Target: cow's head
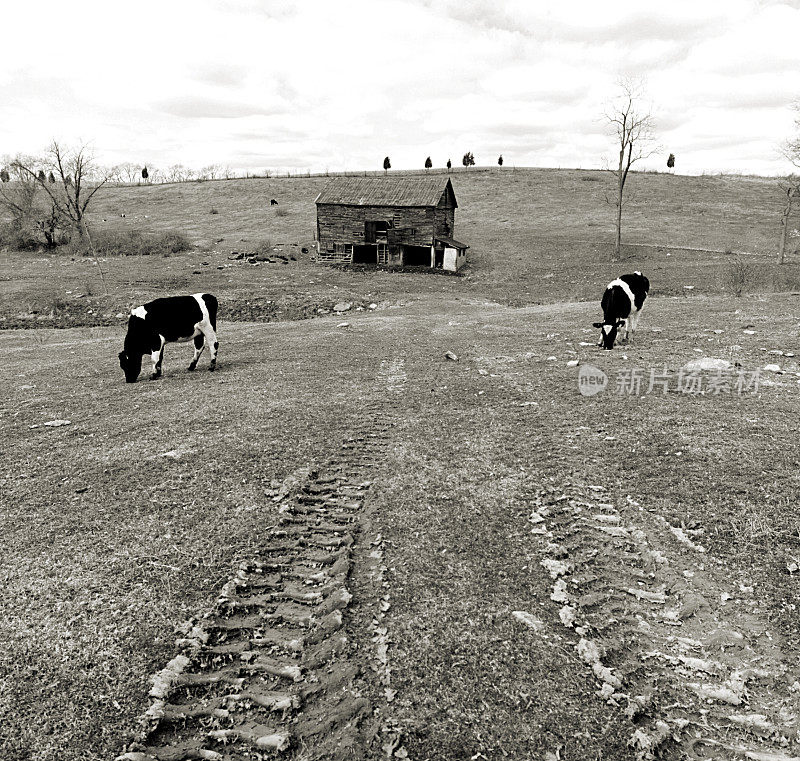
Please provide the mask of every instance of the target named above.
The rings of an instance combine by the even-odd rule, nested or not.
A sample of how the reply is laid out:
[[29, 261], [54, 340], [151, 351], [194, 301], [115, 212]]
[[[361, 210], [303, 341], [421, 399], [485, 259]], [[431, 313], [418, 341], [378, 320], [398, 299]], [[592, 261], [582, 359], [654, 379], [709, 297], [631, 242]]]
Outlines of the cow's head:
[[143, 354], [139, 353], [132, 353], [124, 350], [118, 354], [120, 366], [125, 374], [126, 382], [131, 383], [136, 382], [141, 370]]
[[602, 322], [594, 322], [593, 325], [596, 328], [600, 328], [601, 332], [601, 337], [600, 344], [605, 349], [612, 350], [618, 333], [618, 328], [624, 324], [624, 320], [618, 320], [610, 324]]

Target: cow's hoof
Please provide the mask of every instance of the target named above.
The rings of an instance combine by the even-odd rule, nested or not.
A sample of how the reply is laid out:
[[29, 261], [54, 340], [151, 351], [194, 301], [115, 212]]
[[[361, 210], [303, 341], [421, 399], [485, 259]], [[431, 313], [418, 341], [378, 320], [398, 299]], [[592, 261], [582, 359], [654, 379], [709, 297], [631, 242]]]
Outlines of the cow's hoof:
[[213, 364], [209, 366], [209, 371], [211, 371], [212, 372], [216, 370], [216, 365], [213, 365]]
[[149, 379], [152, 381], [156, 380], [160, 377], [160, 373], [158, 374], [154, 374], [156, 373], [149, 375]]
[[192, 363], [188, 368], [189, 373], [190, 372], [195, 370], [196, 368], [196, 363]]

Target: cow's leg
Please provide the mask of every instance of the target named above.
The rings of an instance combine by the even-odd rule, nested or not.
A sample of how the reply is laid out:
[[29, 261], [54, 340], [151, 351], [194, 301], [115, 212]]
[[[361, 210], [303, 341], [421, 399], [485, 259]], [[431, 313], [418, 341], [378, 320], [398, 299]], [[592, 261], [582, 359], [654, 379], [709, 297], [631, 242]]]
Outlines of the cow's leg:
[[150, 377], [151, 380], [155, 380], [161, 376], [164, 346], [162, 346], [159, 350], [151, 353], [151, 358], [153, 365], [153, 371]]
[[211, 360], [209, 368], [210, 371], [214, 371], [216, 367], [217, 354], [219, 345], [214, 329], [209, 325], [207, 326], [201, 326], [200, 328], [204, 336], [209, 349]]
[[637, 312], [631, 316], [629, 321], [630, 323], [630, 337], [631, 343], [638, 325], [638, 320], [641, 312]]
[[165, 343], [162, 337], [160, 348], [152, 352], [151, 353], [151, 358], [153, 365], [153, 371], [150, 377], [151, 380], [155, 380], [161, 376], [164, 348]]
[[198, 361], [205, 347], [205, 338], [203, 334], [194, 337], [194, 345], [195, 349], [193, 358], [188, 368], [189, 372], [195, 370]]

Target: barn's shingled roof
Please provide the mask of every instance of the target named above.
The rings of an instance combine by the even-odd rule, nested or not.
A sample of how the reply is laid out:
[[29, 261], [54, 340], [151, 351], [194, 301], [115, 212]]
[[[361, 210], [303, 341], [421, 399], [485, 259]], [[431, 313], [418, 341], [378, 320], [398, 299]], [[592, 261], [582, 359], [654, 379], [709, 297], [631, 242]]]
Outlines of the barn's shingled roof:
[[328, 183], [316, 199], [316, 204], [328, 204], [374, 206], [406, 206], [421, 207], [436, 206], [449, 184], [452, 193], [452, 186], [448, 177], [428, 177], [380, 178], [346, 177], [334, 178]]

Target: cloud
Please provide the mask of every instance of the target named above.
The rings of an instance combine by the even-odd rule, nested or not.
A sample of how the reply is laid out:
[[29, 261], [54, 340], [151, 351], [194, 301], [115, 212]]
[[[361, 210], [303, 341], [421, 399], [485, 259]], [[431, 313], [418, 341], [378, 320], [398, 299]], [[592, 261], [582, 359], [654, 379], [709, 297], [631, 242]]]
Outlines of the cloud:
[[620, 19], [589, 26], [560, 23], [555, 30], [559, 38], [578, 40], [594, 44], [615, 43], [622, 45], [648, 45], [654, 42], [671, 43], [681, 47], [690, 42], [708, 38], [709, 34], [719, 29], [719, 18], [672, 18], [659, 12], [637, 10]]
[[[646, 100], [652, 103], [660, 140], [731, 169], [744, 153], [764, 151], [764, 167], [775, 166], [769, 147], [796, 130], [788, 106], [797, 96], [796, 72], [800, 69], [800, 0], [673, 0], [668, 4], [631, 4], [629, 0], [397, 0], [350, 0], [336, 5], [325, 0], [198, 0], [191, 4], [141, 0], [120, 30], [118, 16], [99, 0], [87, 0], [89, 11], [78, 18], [52, 0], [42, 0], [53, 5], [54, 26], [43, 31], [34, 57], [24, 36], [9, 36], [4, 53], [16, 65], [0, 71], [0, 100], [7, 112], [0, 125], [0, 140], [9, 152], [39, 150], [52, 136], [88, 138], [106, 163], [147, 158], [162, 165], [223, 163], [330, 168], [376, 167], [388, 152], [395, 167], [419, 167], [428, 153], [439, 167], [449, 155], [457, 164], [466, 149], [494, 161], [500, 152], [514, 164], [595, 166], [614, 148], [601, 118], [604, 104], [614, 96], [618, 74], [647, 74]], [[147, 53], [106, 57], [97, 67], [95, 49], [82, 48], [64, 57], [63, 40], [78, 36]], [[34, 28], [41, 11], [21, 5], [17, 26]]]
[[492, 31], [517, 35], [537, 41], [556, 40], [560, 42], [576, 42], [597, 45], [616, 42], [623, 45], [648, 43], [654, 41], [679, 42], [702, 39], [717, 30], [724, 21], [736, 15], [745, 0], [731, 0], [723, 5], [704, 4], [686, 0], [671, 3], [669, 7], [646, 9], [633, 7], [627, 0], [615, 0], [599, 3], [582, 0], [562, 0], [557, 3], [532, 3], [527, 0], [507, 0], [503, 4], [492, 0], [419, 0], [420, 5], [443, 17], [482, 31]]
[[792, 95], [784, 91], [741, 93], [731, 91], [722, 93], [717, 93], [704, 99], [704, 105], [710, 108], [739, 109], [781, 109], [786, 108]]
[[282, 0], [216, 0], [215, 8], [226, 13], [246, 16], [259, 15], [280, 19], [290, 18], [298, 15], [299, 9], [292, 3]]
[[262, 142], [271, 144], [278, 143], [296, 143], [300, 140], [307, 140], [318, 136], [309, 129], [295, 126], [289, 126], [277, 124], [265, 124], [259, 129], [238, 131], [229, 134], [232, 141], [243, 141], [243, 143]]
[[193, 80], [200, 83], [225, 87], [234, 87], [242, 84], [247, 75], [247, 67], [227, 64], [207, 64], [194, 68]]
[[199, 96], [179, 96], [179, 97], [164, 99], [153, 104], [154, 110], [178, 117], [193, 119], [209, 119], [214, 118], [225, 119], [240, 118], [254, 116], [269, 116], [284, 113], [284, 109], [276, 108], [271, 108], [244, 102], [227, 101]]
[[66, 77], [35, 73], [17, 69], [9, 73], [6, 83], [0, 84], [0, 101], [5, 109], [16, 104], [26, 109], [33, 107], [39, 110], [45, 110], [49, 108], [56, 108], [62, 104], [72, 104], [85, 102], [72, 81]]

